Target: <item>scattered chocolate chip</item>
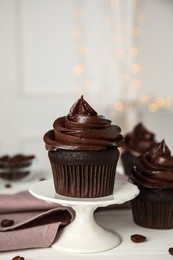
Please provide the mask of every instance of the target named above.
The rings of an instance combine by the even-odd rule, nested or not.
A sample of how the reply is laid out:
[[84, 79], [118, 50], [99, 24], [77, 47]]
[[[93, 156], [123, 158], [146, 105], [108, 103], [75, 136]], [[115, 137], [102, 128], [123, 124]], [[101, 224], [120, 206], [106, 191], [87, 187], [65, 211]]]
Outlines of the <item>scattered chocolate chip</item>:
[[170, 249], [168, 250], [171, 255], [173, 255], [173, 247], [170, 247], [172, 248], [168, 248]]
[[39, 181], [43, 181], [47, 179], [45, 178], [40, 178]]
[[24, 257], [18, 256], [16, 256], [11, 259], [13, 260], [25, 260]]
[[1, 222], [1, 227], [8, 227], [13, 225], [14, 223], [14, 221], [12, 220], [7, 219], [3, 219]]
[[10, 183], [6, 183], [8, 184], [5, 184], [6, 189], [7, 188], [11, 188], [11, 184]]
[[131, 236], [131, 240], [136, 243], [146, 242], [144, 241], [146, 241], [146, 237], [142, 235], [138, 234], [135, 234]]

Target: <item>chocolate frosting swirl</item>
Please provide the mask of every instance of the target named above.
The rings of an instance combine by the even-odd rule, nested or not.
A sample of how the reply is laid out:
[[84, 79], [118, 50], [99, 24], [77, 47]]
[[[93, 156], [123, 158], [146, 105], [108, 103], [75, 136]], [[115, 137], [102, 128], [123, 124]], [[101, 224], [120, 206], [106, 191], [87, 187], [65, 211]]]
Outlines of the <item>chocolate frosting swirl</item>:
[[130, 178], [131, 178], [133, 182], [139, 186], [148, 187], [148, 188], [167, 189], [173, 189], [173, 156], [171, 156], [171, 153], [167, 145], [166, 145], [164, 140], [163, 140], [159, 143], [152, 149], [147, 153], [138, 157], [135, 164], [134, 170]]
[[44, 140], [46, 144], [46, 149], [50, 151], [59, 149], [72, 150], [98, 150], [105, 149], [108, 147], [118, 147], [122, 145], [123, 139], [122, 135], [120, 134], [121, 130], [119, 126], [115, 125], [111, 125], [111, 121], [107, 119], [102, 115], [98, 115], [96, 111], [83, 99], [83, 95], [81, 98], [77, 100], [71, 108], [67, 116], [60, 117], [54, 121], [53, 126], [53, 130], [48, 131], [44, 136]]
[[146, 129], [142, 123], [140, 123], [136, 125], [131, 133], [127, 133], [124, 137], [124, 147], [123, 145], [124, 150], [132, 152], [139, 154], [143, 154], [148, 151], [156, 145], [155, 137], [154, 133], [150, 132]]

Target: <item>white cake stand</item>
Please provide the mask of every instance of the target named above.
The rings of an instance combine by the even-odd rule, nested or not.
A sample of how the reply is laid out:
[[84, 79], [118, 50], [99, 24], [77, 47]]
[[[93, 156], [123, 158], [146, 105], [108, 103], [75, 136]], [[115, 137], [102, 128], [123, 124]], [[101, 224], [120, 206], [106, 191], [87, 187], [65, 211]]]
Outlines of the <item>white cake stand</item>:
[[62, 231], [58, 238], [51, 247], [58, 249], [68, 252], [79, 253], [92, 253], [104, 251], [111, 249], [119, 245], [121, 241], [120, 236], [114, 232], [105, 229], [96, 223], [93, 212], [94, 213], [95, 209], [99, 207], [103, 207], [114, 204], [121, 204], [127, 201], [132, 199], [138, 195], [139, 191], [137, 187], [131, 183], [122, 181], [116, 180], [115, 185], [114, 192], [112, 195], [104, 197], [88, 199], [84, 198], [74, 198], [58, 195], [60, 194], [55, 193], [53, 181], [51, 180], [47, 180], [38, 183], [32, 186], [29, 191], [32, 195], [40, 199], [48, 202], [57, 203], [65, 206], [69, 206], [73, 208], [76, 214], [74, 220], [66, 227]]

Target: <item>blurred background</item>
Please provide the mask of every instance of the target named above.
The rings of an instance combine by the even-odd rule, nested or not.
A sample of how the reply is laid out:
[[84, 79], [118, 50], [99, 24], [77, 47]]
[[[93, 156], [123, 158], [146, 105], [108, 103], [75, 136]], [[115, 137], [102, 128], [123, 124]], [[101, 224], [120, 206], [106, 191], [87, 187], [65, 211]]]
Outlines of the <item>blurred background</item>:
[[52, 128], [52, 124], [56, 118], [67, 114], [72, 104], [83, 94], [88, 103], [100, 114], [104, 115], [120, 126], [123, 134], [131, 130], [136, 123], [143, 122], [147, 129], [156, 133], [156, 138], [159, 142], [164, 138], [169, 148], [173, 150], [173, 64], [173, 0], [78, 0], [0, 0], [0, 155], [18, 153], [35, 154], [38, 159], [39, 170], [49, 171], [50, 167], [43, 141], [43, 134]]

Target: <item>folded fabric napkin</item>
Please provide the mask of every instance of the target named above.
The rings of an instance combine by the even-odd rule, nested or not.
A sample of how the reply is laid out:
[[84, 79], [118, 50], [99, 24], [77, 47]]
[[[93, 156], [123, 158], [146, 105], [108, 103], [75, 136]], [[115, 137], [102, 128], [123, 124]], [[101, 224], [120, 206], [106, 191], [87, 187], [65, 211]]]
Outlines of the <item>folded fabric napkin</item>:
[[[0, 195], [0, 251], [34, 248], [40, 248], [49, 247], [54, 241], [59, 230], [70, 223], [74, 217], [74, 212], [71, 208], [67, 207], [54, 203], [48, 203], [38, 199], [31, 195], [28, 191], [24, 191], [13, 195]], [[8, 220], [12, 220], [12, 225], [8, 226]]]

